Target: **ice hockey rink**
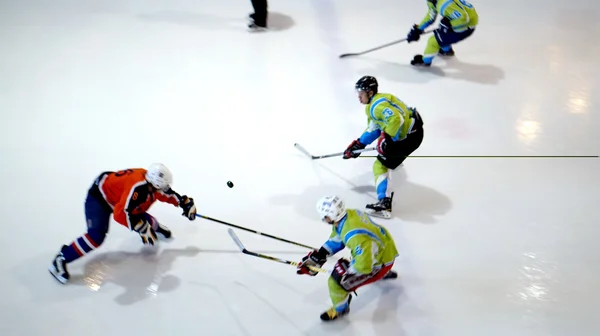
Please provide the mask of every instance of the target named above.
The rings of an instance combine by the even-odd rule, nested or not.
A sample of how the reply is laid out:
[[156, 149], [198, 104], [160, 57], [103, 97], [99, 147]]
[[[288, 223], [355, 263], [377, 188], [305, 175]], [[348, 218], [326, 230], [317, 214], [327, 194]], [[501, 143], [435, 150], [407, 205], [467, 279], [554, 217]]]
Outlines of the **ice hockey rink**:
[[[64, 0], [4, 1], [0, 5], [0, 128], [3, 194], [0, 209], [0, 336], [60, 335], [353, 336], [599, 336], [598, 304], [600, 300], [600, 160], [596, 158], [486, 158], [466, 156], [594, 156], [600, 154], [600, 45], [600, 2], [589, 0], [473, 1], [481, 20], [473, 37], [455, 46], [456, 59], [435, 59], [433, 68], [419, 71], [408, 65], [414, 54], [422, 53], [428, 36], [413, 44], [403, 43], [359, 57], [339, 60], [338, 54], [363, 51], [404, 37], [427, 13], [425, 0], [270, 0], [270, 33], [248, 34], [245, 17], [251, 12], [250, 1]], [[192, 222], [181, 216], [181, 209], [156, 203], [150, 212], [173, 231], [174, 239], [144, 248], [139, 235], [113, 222], [108, 236], [100, 249], [69, 265], [72, 281], [62, 286], [47, 271], [57, 251], [87, 230], [82, 206], [89, 186], [100, 172], [163, 163], [174, 172], [174, 190], [194, 198], [200, 214], [318, 247], [329, 237], [330, 227], [320, 221], [314, 205], [322, 195], [340, 195], [352, 209], [376, 200], [372, 169], [374, 158], [309, 160], [292, 146], [298, 142], [316, 155], [343, 151], [366, 127], [366, 117], [353, 85], [363, 74], [377, 77], [382, 92], [392, 93], [422, 113], [426, 137], [418, 151], [393, 173], [394, 218], [375, 220], [390, 229], [400, 253], [394, 267], [400, 278], [360, 288], [345, 319], [324, 325], [318, 316], [330, 307], [326, 275], [298, 276], [294, 267], [242, 254], [226, 232], [229, 227], [199, 218]], [[236, 229], [247, 249], [298, 262], [308, 250]]]

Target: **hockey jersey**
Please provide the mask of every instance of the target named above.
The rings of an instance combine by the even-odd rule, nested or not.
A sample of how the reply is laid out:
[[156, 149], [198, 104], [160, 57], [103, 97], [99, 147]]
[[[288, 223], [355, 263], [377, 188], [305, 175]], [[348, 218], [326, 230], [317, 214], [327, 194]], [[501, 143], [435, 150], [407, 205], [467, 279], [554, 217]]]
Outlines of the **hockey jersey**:
[[393, 141], [399, 141], [405, 139], [412, 129], [415, 123], [414, 111], [406, 106], [403, 102], [393, 95], [386, 93], [377, 93], [371, 98], [371, 102], [365, 106], [365, 111], [367, 118], [367, 128], [360, 137], [360, 143], [367, 145], [371, 143], [380, 136], [382, 131], [388, 134]]
[[421, 31], [425, 29], [435, 22], [438, 13], [443, 17], [447, 17], [450, 21], [452, 28], [455, 32], [460, 32], [465, 31], [470, 28], [475, 28], [478, 23], [478, 14], [473, 5], [465, 0], [439, 0], [435, 1], [427, 0], [428, 9], [428, 13], [418, 26]]
[[332, 256], [346, 247], [351, 251], [352, 259], [350, 265], [350, 273], [369, 274], [378, 271], [380, 268], [393, 262], [398, 255], [394, 240], [387, 229], [373, 222], [367, 213], [353, 209], [348, 209], [345, 217], [341, 220], [337, 226], [332, 228], [332, 232], [329, 239], [323, 246]]
[[168, 203], [178, 207], [183, 200], [182, 197], [171, 189], [164, 191], [149, 188], [149, 184], [145, 178], [146, 170], [142, 168], [135, 168], [112, 172], [103, 172], [96, 180], [90, 190], [90, 193], [97, 197], [101, 197], [112, 210], [115, 221], [133, 230], [134, 225], [142, 219], [142, 215], [148, 211], [155, 201], [159, 201]]

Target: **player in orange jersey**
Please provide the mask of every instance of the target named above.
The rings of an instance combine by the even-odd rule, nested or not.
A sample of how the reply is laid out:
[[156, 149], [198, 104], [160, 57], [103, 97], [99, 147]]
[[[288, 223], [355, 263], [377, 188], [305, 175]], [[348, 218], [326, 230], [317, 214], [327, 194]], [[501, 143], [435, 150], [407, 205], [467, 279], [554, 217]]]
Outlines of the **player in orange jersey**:
[[76, 239], [69, 245], [64, 245], [53, 261], [49, 269], [50, 273], [60, 282], [64, 284], [68, 282], [69, 276], [66, 264], [74, 261], [98, 248], [103, 242], [108, 232], [110, 217], [112, 213], [115, 221], [138, 233], [144, 244], [154, 245], [157, 240], [157, 232], [167, 238], [171, 238], [171, 232], [166, 226], [162, 225], [152, 216], [147, 213], [152, 204], [156, 201], [166, 202], [184, 209], [182, 215], [193, 221], [196, 216], [196, 209], [193, 199], [186, 196], [182, 196], [171, 189], [172, 179], [172, 174], [167, 167], [159, 163], [154, 163], [147, 170], [141, 168], [127, 169], [116, 172], [104, 172], [99, 175], [89, 190], [85, 203], [85, 214], [87, 222], [87, 233]]

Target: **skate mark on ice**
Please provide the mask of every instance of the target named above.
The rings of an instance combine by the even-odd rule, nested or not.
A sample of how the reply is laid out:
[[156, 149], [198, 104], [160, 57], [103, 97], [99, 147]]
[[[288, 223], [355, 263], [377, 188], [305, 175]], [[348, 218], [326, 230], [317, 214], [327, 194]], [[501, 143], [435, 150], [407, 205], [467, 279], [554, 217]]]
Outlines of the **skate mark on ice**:
[[189, 281], [189, 283], [199, 287], [207, 288], [213, 291], [220, 297], [223, 304], [234, 321], [242, 333], [247, 336], [252, 336], [240, 321], [235, 311], [231, 307], [226, 298], [219, 289], [215, 286], [210, 284], [197, 281]]
[[234, 284], [244, 288], [249, 292], [255, 296], [258, 300], [262, 302], [271, 309], [284, 320], [286, 321], [297, 330], [300, 334], [307, 335], [309, 335], [303, 331], [297, 326], [296, 326], [292, 320], [291, 320], [286, 316], [279, 312], [280, 311], [260, 295], [250, 288], [244, 284], [238, 281], [234, 281]]

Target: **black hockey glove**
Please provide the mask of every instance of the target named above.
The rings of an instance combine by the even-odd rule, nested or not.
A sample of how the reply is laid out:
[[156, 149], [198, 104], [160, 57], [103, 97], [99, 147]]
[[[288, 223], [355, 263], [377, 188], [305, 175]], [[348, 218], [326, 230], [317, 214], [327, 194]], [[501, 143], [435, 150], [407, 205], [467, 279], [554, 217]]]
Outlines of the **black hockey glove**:
[[420, 38], [421, 33], [422, 35], [422, 30], [419, 29], [417, 25], [413, 25], [412, 29], [411, 30], [408, 34], [406, 39], [408, 43], [415, 42], [413, 41], [418, 41]]
[[183, 216], [187, 217], [190, 221], [195, 220], [196, 216], [196, 209], [193, 198], [190, 198], [184, 195], [181, 199], [180, 204], [180, 206], [183, 210], [182, 216]]
[[313, 267], [320, 268], [326, 261], [329, 253], [322, 246], [318, 251], [316, 250], [311, 251], [309, 254], [302, 258], [302, 260], [297, 267], [297, 274], [301, 275], [306, 274], [312, 276], [318, 275], [318, 272], [311, 269], [309, 267]]

